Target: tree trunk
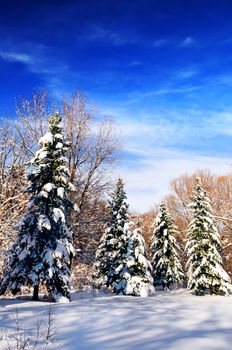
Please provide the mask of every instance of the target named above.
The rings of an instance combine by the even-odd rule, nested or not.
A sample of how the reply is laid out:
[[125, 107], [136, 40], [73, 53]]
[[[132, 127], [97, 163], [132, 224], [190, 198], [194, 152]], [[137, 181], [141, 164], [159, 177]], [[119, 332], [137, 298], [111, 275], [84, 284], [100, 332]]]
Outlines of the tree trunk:
[[32, 300], [37, 301], [39, 300], [39, 285], [35, 285], [37, 286], [34, 286], [34, 288]]

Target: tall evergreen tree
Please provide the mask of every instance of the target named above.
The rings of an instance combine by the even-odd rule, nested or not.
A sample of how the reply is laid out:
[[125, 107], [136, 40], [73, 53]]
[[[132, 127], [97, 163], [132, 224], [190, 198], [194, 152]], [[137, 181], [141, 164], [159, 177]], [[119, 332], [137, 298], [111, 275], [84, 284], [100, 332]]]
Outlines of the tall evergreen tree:
[[153, 268], [153, 276], [155, 285], [161, 285], [165, 289], [169, 289], [172, 285], [179, 284], [183, 283], [184, 276], [178, 254], [180, 250], [176, 241], [175, 236], [177, 231], [173, 224], [172, 218], [168, 212], [164, 203], [160, 204], [160, 210], [155, 220], [154, 224], [154, 228], [151, 247], [152, 257], [151, 263]]
[[94, 276], [98, 282], [101, 286], [112, 287], [114, 282], [118, 279], [118, 273], [116, 269], [122, 259], [123, 255], [127, 252], [127, 243], [128, 239], [124, 229], [125, 224], [128, 219], [128, 205], [126, 201], [126, 194], [124, 190], [124, 184], [121, 178], [119, 178], [116, 185], [115, 191], [111, 195], [111, 199], [109, 202], [108, 206], [110, 217], [110, 219], [105, 232], [102, 237], [96, 254], [95, 271], [96, 271]]
[[56, 301], [64, 302], [70, 300], [70, 274], [71, 262], [74, 251], [73, 247], [71, 234], [67, 226], [66, 222], [69, 211], [73, 206], [67, 197], [68, 189], [72, 186], [69, 182], [69, 171], [67, 167], [67, 161], [66, 154], [68, 148], [63, 133], [63, 127], [61, 123], [61, 118], [57, 114], [49, 119], [49, 132], [42, 137], [39, 142], [40, 148], [32, 161], [32, 170], [28, 177], [30, 184], [28, 190], [30, 196], [30, 200], [27, 211], [21, 219], [18, 225], [18, 236], [8, 253], [8, 257], [5, 265], [3, 278], [0, 285], [0, 293], [3, 294], [8, 289], [15, 294], [21, 290], [22, 286], [27, 285], [34, 287], [34, 292], [33, 299], [38, 300], [39, 285], [42, 284], [46, 286], [49, 293], [53, 296]]
[[128, 238], [127, 248], [127, 252], [123, 256], [117, 267], [118, 277], [116, 281], [113, 284], [114, 291], [118, 294], [130, 295], [137, 296], [146, 297], [150, 294], [154, 293], [155, 290], [153, 284], [152, 272], [152, 268], [151, 264], [147, 258], [146, 250], [145, 245], [145, 241], [142, 235], [142, 232], [140, 228], [134, 228], [133, 222], [125, 223], [125, 231]]
[[207, 198], [205, 190], [202, 187], [199, 179], [197, 178], [193, 193], [193, 199], [190, 205], [193, 214], [193, 218], [189, 225], [188, 230], [187, 254], [189, 258], [187, 263], [189, 276], [188, 289], [192, 290], [197, 295], [202, 295], [207, 293], [211, 294], [228, 295], [229, 291], [231, 290], [230, 279], [228, 275], [222, 267], [222, 259], [219, 253], [219, 250], [221, 246], [219, 233], [214, 223], [214, 219], [212, 213], [211, 203], [209, 198]]

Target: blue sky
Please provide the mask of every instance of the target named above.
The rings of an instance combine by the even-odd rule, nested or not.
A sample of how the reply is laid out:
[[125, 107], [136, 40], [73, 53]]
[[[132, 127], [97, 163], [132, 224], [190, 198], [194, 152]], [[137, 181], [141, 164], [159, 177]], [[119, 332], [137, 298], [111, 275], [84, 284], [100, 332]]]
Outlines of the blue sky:
[[2, 1], [0, 15], [0, 74], [1, 78], [0, 91], [0, 108], [2, 113], [12, 108], [14, 98], [19, 95], [30, 96], [32, 91], [39, 87], [44, 87], [58, 98], [79, 89], [97, 104], [99, 114], [112, 116], [121, 129], [124, 142], [123, 160], [114, 173], [124, 175], [129, 199], [132, 208], [143, 211], [159, 201], [169, 191], [168, 184], [171, 179], [184, 173], [191, 173], [198, 168], [210, 168], [213, 172], [221, 174], [230, 172], [232, 129], [232, 5], [230, 0], [194, 0], [145, 0], [51, 1]]

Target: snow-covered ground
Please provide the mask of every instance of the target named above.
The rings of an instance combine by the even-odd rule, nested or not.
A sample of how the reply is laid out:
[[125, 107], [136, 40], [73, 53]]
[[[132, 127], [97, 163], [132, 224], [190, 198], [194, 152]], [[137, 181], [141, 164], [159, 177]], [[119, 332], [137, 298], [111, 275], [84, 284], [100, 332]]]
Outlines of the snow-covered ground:
[[[70, 350], [138, 350], [232, 350], [232, 297], [208, 296], [197, 297], [189, 294], [184, 290], [168, 292], [157, 292], [154, 296], [145, 298], [125, 296], [101, 295], [96, 296], [84, 294], [74, 294], [72, 303], [66, 304], [56, 304], [54, 312], [57, 331], [56, 341], [50, 345], [49, 349]], [[0, 331], [1, 335], [7, 330], [11, 332], [15, 325], [12, 315], [17, 307], [24, 328], [31, 330], [36, 324], [37, 319], [46, 321], [48, 303], [42, 302], [35, 302], [16, 299], [10, 300], [0, 298]], [[0, 350], [4, 349], [4, 342], [0, 340]]]

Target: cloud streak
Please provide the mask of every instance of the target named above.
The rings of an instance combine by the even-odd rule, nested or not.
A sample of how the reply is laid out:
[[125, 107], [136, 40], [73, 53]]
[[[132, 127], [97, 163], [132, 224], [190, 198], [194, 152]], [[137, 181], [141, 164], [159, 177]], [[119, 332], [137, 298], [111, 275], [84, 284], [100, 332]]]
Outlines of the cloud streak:
[[196, 40], [189, 36], [190, 37], [186, 37], [179, 45], [181, 47], [186, 48], [196, 46]]
[[159, 155], [158, 158], [155, 154], [155, 150], [144, 158], [140, 160], [136, 160], [136, 169], [132, 166], [130, 162], [123, 164], [117, 169], [116, 173], [124, 178], [126, 184], [126, 188], [131, 209], [141, 212], [145, 212], [158, 203], [171, 191], [169, 185], [171, 180], [184, 174], [191, 174], [200, 169], [209, 169], [214, 173], [219, 174], [229, 174], [231, 158], [227, 157], [213, 157], [201, 156], [188, 152], [182, 152], [168, 151], [165, 149], [158, 151]]
[[187, 173], [191, 174], [200, 169], [210, 169], [213, 173], [220, 174], [226, 174], [230, 172], [231, 155], [219, 149], [214, 149], [211, 144], [215, 138], [228, 135], [232, 136], [232, 113], [229, 111], [221, 113], [192, 110], [172, 113], [168, 111], [162, 114], [157, 114], [151, 115], [143, 113], [137, 116], [136, 121], [128, 111], [122, 110], [116, 111], [111, 110], [111, 115], [114, 115], [118, 125], [122, 131], [124, 155], [124, 160], [120, 166], [116, 171], [116, 176], [121, 175], [125, 179], [128, 198], [132, 209], [143, 212], [162, 200], [163, 197], [169, 193], [169, 184], [172, 179]]
[[8, 52], [0, 51], [0, 56], [4, 61], [11, 62], [18, 62], [26, 64], [31, 64], [32, 62], [32, 57], [29, 55], [24, 53], [14, 52]]
[[133, 33], [126, 31], [121, 31], [99, 25], [92, 25], [87, 27], [86, 27], [84, 32], [81, 36], [80, 38], [85, 41], [96, 42], [96, 43], [100, 42], [105, 45], [109, 45], [110, 44], [113, 46], [118, 47], [122, 46], [135, 44], [139, 42], [139, 40], [138, 36]]
[[171, 44], [169, 40], [165, 39], [158, 39], [154, 41], [152, 46], [155, 48], [163, 48], [169, 46]]
[[[31, 43], [23, 42], [15, 44], [10, 40], [5, 42], [0, 52], [0, 60], [10, 63], [18, 63], [22, 64], [29, 73], [36, 75], [39, 79], [43, 81], [44, 87], [50, 90], [52, 94], [60, 97], [62, 96], [66, 86], [64, 83], [67, 79], [68, 75], [71, 75], [68, 64], [66, 62], [62, 62], [61, 55], [57, 55], [57, 53], [50, 47], [42, 45], [38, 45]], [[72, 75], [73, 77], [77, 74], [73, 73]], [[19, 45], [22, 49], [18, 50]], [[14, 50], [10, 50], [13, 46]]]

